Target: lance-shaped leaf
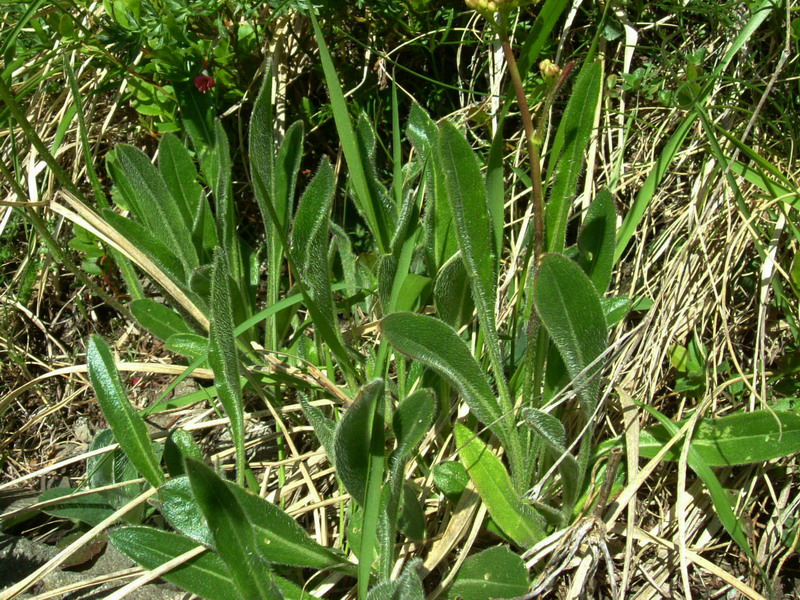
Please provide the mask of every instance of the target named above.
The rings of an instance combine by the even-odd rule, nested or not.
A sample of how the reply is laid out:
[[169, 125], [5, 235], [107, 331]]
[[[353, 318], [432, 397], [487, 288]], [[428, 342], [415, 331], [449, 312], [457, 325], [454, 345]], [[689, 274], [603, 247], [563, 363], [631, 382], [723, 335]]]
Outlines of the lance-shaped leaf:
[[581, 397], [584, 414], [591, 415], [594, 411], [599, 393], [599, 382], [600, 358], [607, 346], [607, 328], [599, 297], [593, 283], [577, 264], [562, 255], [548, 254], [543, 257], [534, 290], [534, 300], [537, 311], [552, 340], [555, 344]]
[[[262, 557], [268, 562], [303, 567], [322, 569], [349, 565], [344, 557], [322, 546], [313, 540], [297, 522], [278, 506], [226, 480], [226, 485], [235, 498], [253, 528], [256, 546]], [[186, 535], [205, 545], [214, 544], [204, 516], [194, 499], [190, 483], [186, 477], [176, 477], [159, 488], [159, 497], [164, 515], [171, 525]]]
[[357, 544], [359, 597], [365, 597], [370, 578], [370, 573], [377, 536], [384, 466], [384, 437], [383, 424], [384, 382], [378, 379], [363, 387], [351, 407], [345, 412], [336, 428], [334, 443], [337, 472], [345, 487], [362, 509], [361, 532]]
[[385, 210], [380, 198], [374, 195], [375, 187], [370, 185], [362, 153], [348, 111], [348, 105], [341, 88], [333, 61], [316, 18], [312, 12], [311, 18], [320, 52], [320, 58], [331, 100], [331, 106], [343, 151], [348, 167], [355, 194], [354, 199], [358, 210], [363, 216], [375, 239], [380, 254], [388, 254], [393, 227], [393, 223]]
[[91, 337], [87, 352], [87, 363], [90, 379], [105, 417], [117, 441], [131, 462], [151, 486], [157, 487], [165, 480], [155, 454], [144, 422], [131, 405], [126, 395], [109, 348], [105, 341], [96, 335]]
[[115, 154], [121, 170], [118, 174], [122, 174], [136, 199], [138, 210], [144, 220], [143, 224], [150, 228], [155, 235], [164, 242], [181, 261], [187, 270], [197, 267], [199, 263], [191, 237], [191, 230], [185, 225], [180, 209], [169, 191], [161, 174], [143, 152], [133, 147], [122, 144], [115, 149]]
[[[148, 527], [137, 526], [114, 529], [109, 534], [109, 539], [120, 552], [150, 571], [185, 553], [197, 548], [197, 542], [181, 535]], [[164, 579], [190, 592], [208, 600], [230, 600], [243, 598], [237, 591], [228, 568], [218, 555], [210, 551], [206, 551], [163, 575]]]
[[200, 462], [189, 459], [186, 462], [186, 469], [195, 500], [207, 522], [215, 548], [227, 566], [237, 589], [244, 598], [256, 600], [279, 600], [281, 595], [274, 583], [273, 576], [268, 564], [259, 557], [253, 528], [236, 498], [225, 483], [211, 468]]
[[167, 133], [162, 138], [159, 145], [158, 165], [159, 170], [187, 228], [191, 228], [195, 220], [203, 199], [203, 192], [201, 187], [197, 182], [197, 171], [191, 156], [183, 143], [174, 135]]
[[229, 284], [229, 275], [226, 257], [223, 251], [218, 250], [214, 258], [212, 278], [212, 297], [209, 345], [209, 362], [214, 374], [218, 397], [229, 419], [232, 436], [236, 451], [237, 473], [237, 481], [243, 482], [246, 460], [244, 442], [244, 413], [242, 393], [239, 384], [239, 370], [238, 355], [234, 335], [233, 310]]
[[446, 322], [452, 326], [458, 328], [466, 324], [471, 320], [474, 308], [474, 303], [469, 288], [469, 279], [460, 253], [456, 253], [442, 266], [437, 275], [434, 287], [434, 298], [437, 314]]
[[584, 153], [591, 137], [596, 106], [601, 97], [602, 70], [600, 62], [596, 61], [584, 65], [577, 78], [554, 142], [552, 156], [556, 157], [553, 174], [547, 178], [552, 186], [546, 210], [547, 251], [559, 252], [564, 249], [567, 221], [577, 183], [583, 167]]
[[516, 435], [515, 431], [509, 430], [485, 373], [473, 356], [468, 347], [452, 327], [435, 318], [411, 313], [395, 313], [383, 318], [380, 327], [383, 334], [396, 350], [431, 367], [452, 382], [475, 416], [494, 431], [506, 448], [510, 447], [512, 436]]
[[531, 506], [524, 504], [512, 484], [510, 476], [501, 461], [477, 435], [461, 424], [456, 424], [454, 430], [459, 456], [493, 520], [512, 539], [523, 548], [530, 548], [545, 537], [543, 519]]
[[169, 339], [172, 335], [192, 333], [190, 329], [180, 314], [166, 306], [148, 298], [132, 301], [130, 308], [132, 314], [139, 324], [163, 341]]
[[606, 292], [610, 283], [613, 270], [616, 236], [616, 212], [613, 199], [608, 190], [601, 190], [590, 205], [583, 222], [578, 238], [578, 246], [581, 254], [579, 262], [595, 285], [598, 292], [601, 296]]

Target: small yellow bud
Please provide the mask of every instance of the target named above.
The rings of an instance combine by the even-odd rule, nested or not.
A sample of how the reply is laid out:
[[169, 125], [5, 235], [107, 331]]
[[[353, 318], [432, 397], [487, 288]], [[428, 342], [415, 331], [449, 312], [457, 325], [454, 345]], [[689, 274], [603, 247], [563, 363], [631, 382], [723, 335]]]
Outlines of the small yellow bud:
[[560, 67], [548, 59], [544, 59], [539, 64], [539, 68], [544, 80], [548, 84], [552, 84], [558, 81], [562, 73], [562, 71]]

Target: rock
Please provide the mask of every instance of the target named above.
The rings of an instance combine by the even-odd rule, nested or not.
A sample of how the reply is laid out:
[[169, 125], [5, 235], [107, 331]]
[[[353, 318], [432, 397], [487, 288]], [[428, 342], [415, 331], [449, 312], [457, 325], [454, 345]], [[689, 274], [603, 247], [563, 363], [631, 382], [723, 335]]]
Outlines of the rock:
[[[23, 579], [60, 552], [57, 548], [23, 538], [0, 533], [0, 591]], [[35, 585], [26, 593], [16, 598], [30, 598], [34, 595], [132, 567], [135, 564], [109, 544], [102, 556], [89, 569], [79, 572], [56, 569]], [[156, 583], [148, 584], [125, 597], [131, 600], [183, 600], [191, 595], [170, 584], [158, 579]], [[119, 582], [113, 582], [80, 590], [60, 597], [66, 600], [100, 600], [113, 591], [128, 583], [132, 579], [128, 578]]]

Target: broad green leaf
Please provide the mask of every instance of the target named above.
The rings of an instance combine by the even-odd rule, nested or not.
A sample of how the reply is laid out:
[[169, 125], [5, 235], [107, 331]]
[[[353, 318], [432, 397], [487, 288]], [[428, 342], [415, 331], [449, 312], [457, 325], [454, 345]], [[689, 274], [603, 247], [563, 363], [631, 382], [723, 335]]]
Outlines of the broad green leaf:
[[380, 326], [382, 333], [396, 350], [431, 367], [452, 382], [475, 416], [494, 431], [506, 448], [511, 436], [516, 434], [503, 426], [505, 422], [494, 394], [484, 371], [472, 355], [467, 345], [449, 325], [435, 318], [411, 313], [395, 313], [383, 318]]
[[511, 539], [524, 548], [530, 548], [545, 537], [543, 519], [533, 508], [523, 502], [513, 486], [507, 471], [500, 460], [476, 434], [461, 424], [456, 424], [454, 430], [456, 442], [460, 459], [470, 476], [493, 520]]
[[375, 197], [367, 179], [367, 175], [358, 143], [348, 111], [348, 104], [344, 97], [333, 62], [315, 15], [310, 14], [320, 54], [320, 58], [325, 76], [335, 122], [355, 193], [354, 199], [358, 210], [363, 216], [375, 239], [380, 254], [388, 254], [392, 225], [383, 211], [383, 207], [379, 198]]
[[420, 443], [432, 425], [437, 408], [435, 398], [429, 390], [417, 390], [402, 401], [394, 413], [392, 421], [392, 428], [397, 441], [397, 446], [388, 461], [392, 467], [404, 462], [409, 455]]
[[469, 277], [481, 330], [497, 387], [499, 408], [506, 417], [505, 427], [507, 434], [500, 438], [508, 454], [516, 484], [522, 487], [524, 467], [523, 453], [520, 441], [510, 422], [513, 417], [514, 407], [508, 388], [495, 318], [497, 263], [494, 237], [486, 191], [477, 158], [463, 133], [451, 123], [446, 122], [440, 128], [439, 153], [446, 182], [447, 195], [456, 225], [457, 238], [462, 260]]
[[185, 463], [195, 500], [207, 522], [215, 548], [227, 566], [237, 589], [244, 598], [256, 600], [279, 600], [282, 596], [275, 586], [272, 573], [267, 563], [259, 557], [253, 529], [236, 497], [225, 483], [211, 468], [200, 462], [189, 459]]
[[299, 402], [307, 419], [312, 426], [317, 438], [325, 450], [331, 465], [335, 466], [335, 453], [334, 449], [335, 445], [334, 441], [336, 424], [333, 420], [326, 417], [319, 408], [312, 405], [303, 391], [299, 392]]
[[165, 480], [155, 454], [144, 422], [131, 405], [126, 395], [112, 356], [109, 347], [103, 339], [97, 336], [91, 336], [87, 351], [87, 363], [90, 380], [98, 399], [102, 411], [116, 439], [129, 459], [150, 485], [157, 487]]
[[197, 334], [189, 333], [179, 333], [171, 336], [165, 341], [165, 346], [168, 350], [189, 358], [193, 361], [208, 355], [208, 339]]
[[397, 579], [389, 581], [383, 581], [374, 586], [369, 592], [367, 596], [367, 600], [424, 600], [425, 596], [424, 589], [417, 573], [418, 568], [420, 563], [419, 559], [412, 559], [404, 568], [402, 573]]
[[[181, 535], [152, 528], [139, 526], [118, 528], [109, 532], [109, 538], [119, 551], [145, 568], [151, 570], [197, 547], [196, 542]], [[166, 573], [161, 577], [185, 590], [208, 600], [231, 600], [244, 597], [239, 594], [232, 580], [230, 572], [218, 555], [210, 551], [207, 551]]]
[[291, 251], [294, 267], [304, 287], [303, 293], [316, 330], [336, 357], [341, 367], [351, 375], [353, 367], [341, 339], [337, 315], [333, 301], [328, 259], [330, 214], [335, 186], [335, 173], [326, 157], [301, 198], [294, 220], [292, 231]]
[[366, 598], [377, 535], [381, 500], [384, 464], [384, 381], [379, 379], [363, 387], [354, 402], [343, 415], [336, 429], [334, 443], [336, 470], [346, 489], [363, 510], [359, 538], [356, 544], [358, 560], [358, 593], [360, 598]]
[[529, 584], [527, 570], [521, 558], [505, 546], [494, 546], [467, 558], [458, 573], [447, 598], [465, 600], [479, 600], [507, 598], [512, 598], [523, 596], [528, 590]]
[[131, 312], [140, 325], [152, 333], [164, 342], [174, 334], [188, 334], [192, 332], [183, 319], [178, 313], [170, 308], [151, 299], [147, 298], [133, 301], [130, 306]]
[[274, 188], [273, 195], [276, 212], [284, 232], [288, 232], [292, 211], [292, 204], [294, 200], [297, 177], [299, 171], [304, 139], [304, 129], [302, 121], [296, 121], [287, 130], [275, 160], [274, 169]]
[[[188, 274], [183, 265], [170, 248], [146, 226], [125, 217], [109, 209], [108, 209], [101, 212], [104, 220], [108, 223], [128, 241], [148, 256], [160, 269], [166, 275], [183, 290], [187, 292]], [[190, 292], [190, 296], [193, 300], [196, 296]]]
[[469, 482], [469, 476], [462, 464], [454, 461], [445, 461], [447, 462], [436, 463], [433, 468], [433, 474], [434, 482], [439, 490], [443, 493], [452, 501], [457, 501]]
[[329, 223], [335, 184], [335, 176], [332, 168], [326, 157], [322, 162], [318, 171], [303, 194], [294, 219], [292, 234], [292, 251], [296, 268], [301, 272], [297, 273], [303, 280], [313, 301], [317, 306], [321, 316], [325, 318], [330, 328], [335, 329], [335, 311], [331, 294], [331, 286], [327, 256], [329, 245]]
[[184, 462], [187, 457], [196, 460], [203, 460], [202, 452], [194, 440], [191, 433], [182, 429], [176, 429], [169, 434], [166, 440], [164, 448], [164, 460], [171, 478], [175, 478], [185, 474], [185, 469]]
[[474, 298], [483, 327], [494, 330], [494, 310], [497, 274], [497, 268], [485, 187], [477, 159], [465, 137], [452, 123], [444, 123], [440, 128], [439, 149], [447, 186], [447, 195], [453, 212], [462, 259], [473, 284]]
[[600, 62], [595, 61], [584, 65], [577, 77], [554, 142], [552, 154], [555, 159], [554, 167], [548, 177], [552, 187], [546, 209], [546, 218], [547, 250], [551, 252], [560, 252], [564, 249], [567, 224], [572, 199], [583, 167], [584, 153], [591, 137], [596, 107], [601, 98], [602, 67]]
[[430, 272], [438, 272], [442, 266], [458, 249], [454, 225], [450, 206], [445, 197], [445, 180], [438, 151], [439, 133], [437, 125], [419, 105], [413, 104], [406, 129], [409, 138], [424, 162], [425, 174], [425, 199], [424, 224], [426, 235], [426, 253]]
[[182, 142], [172, 134], [167, 133], [161, 139], [159, 146], [158, 164], [159, 170], [174, 201], [183, 219], [185, 227], [191, 228], [198, 212], [202, 208], [203, 192], [201, 187], [197, 182], [197, 171], [190, 154]]
[[[313, 541], [298, 523], [279, 507], [233, 483], [226, 481], [227, 487], [234, 496], [253, 529], [255, 536], [255, 543], [262, 557], [268, 562], [287, 565], [323, 569], [348, 564], [345, 558]], [[186, 477], [177, 477], [160, 486], [159, 495], [163, 513], [171, 525], [186, 535], [199, 542], [209, 546], [213, 542], [204, 517], [194, 499], [190, 483]]]
[[[723, 417], [702, 419], [697, 422], [691, 441], [692, 447], [708, 466], [715, 467], [740, 465], [773, 460], [800, 452], [800, 415], [793, 412], [777, 412], [764, 409], [745, 413], [739, 413]], [[673, 437], [662, 424], [643, 431], [640, 436], [640, 455], [646, 458], [652, 458]], [[665, 457], [666, 460], [679, 460], [680, 448], [672, 448]]]
[[233, 327], [233, 309], [229, 285], [229, 275], [226, 257], [222, 250], [218, 250], [214, 257], [212, 291], [209, 348], [209, 362], [214, 373], [218, 397], [230, 422], [230, 426], [236, 452], [237, 472], [237, 482], [242, 483], [246, 466], [243, 398], [239, 384], [239, 362]]
[[566, 443], [566, 433], [564, 425], [554, 416], [550, 414], [535, 408], [527, 407], [522, 410], [522, 416], [526, 423], [551, 449], [560, 454], [565, 451]]
[[555, 344], [581, 397], [584, 413], [590, 416], [594, 411], [599, 393], [599, 372], [602, 365], [599, 360], [607, 346], [607, 328], [597, 292], [590, 279], [576, 263], [561, 255], [548, 254], [543, 257], [534, 290], [534, 300], [537, 311], [552, 340]]
[[622, 296], [618, 297], [603, 297], [600, 299], [602, 308], [607, 324], [609, 328], [618, 323], [633, 309], [633, 302], [627, 297]]
[[583, 222], [578, 238], [578, 245], [581, 255], [579, 262], [589, 276], [601, 297], [606, 291], [610, 283], [614, 264], [616, 221], [616, 212], [613, 199], [609, 191], [604, 189], [600, 191], [590, 205]]
[[437, 275], [434, 287], [434, 301], [437, 313], [445, 322], [456, 328], [460, 328], [472, 319], [474, 308], [474, 302], [470, 292], [468, 276], [459, 251], [444, 263]]
[[[134, 466], [120, 447], [102, 454], [90, 456], [87, 462], [86, 477], [89, 487], [95, 488], [120, 483], [138, 478], [139, 474]], [[116, 487], [102, 492], [103, 496], [112, 507], [119, 509], [141, 493], [142, 489], [142, 484], [131, 484], [126, 486]], [[89, 447], [90, 451], [100, 450], [116, 443], [113, 433], [110, 429], [103, 429], [96, 434]], [[126, 514], [123, 518], [129, 522], [136, 523], [140, 521], [143, 511], [138, 509]]]
[[[118, 550], [147, 569], [152, 570], [172, 559], [197, 547], [195, 542], [177, 534], [147, 527], [125, 527], [111, 531], [109, 536]], [[217, 554], [212, 551], [207, 551], [163, 575], [163, 578], [189, 592], [208, 600], [235, 600], [241, 597], [237, 592], [229, 570]], [[316, 598], [289, 580], [275, 576], [275, 585], [280, 591], [285, 600], [316, 600]]]
[[[377, 380], [362, 388], [353, 404], [345, 411], [336, 427], [334, 438], [334, 445], [337, 472], [346, 489], [361, 507], [365, 504], [372, 456], [370, 450], [374, 433], [383, 438], [383, 427], [381, 423], [380, 431], [373, 431], [379, 406], [383, 401], [383, 380]], [[381, 452], [381, 462], [384, 454]]]
[[167, 245], [174, 254], [180, 259], [186, 271], [200, 265], [192, 242], [190, 229], [185, 226], [181, 213], [162, 176], [146, 155], [141, 151], [131, 146], [121, 144], [116, 147], [115, 154], [122, 171], [138, 200], [143, 219], [143, 224], [150, 228], [153, 234]]
[[426, 519], [423, 505], [417, 492], [412, 486], [407, 483], [401, 486], [402, 493], [399, 505], [398, 528], [407, 539], [420, 542], [425, 538], [426, 526]]
[[116, 510], [101, 493], [92, 494], [72, 498], [71, 495], [79, 490], [67, 487], [58, 487], [47, 490], [38, 496], [38, 502], [43, 502], [63, 497], [63, 501], [57, 504], [45, 507], [42, 512], [52, 516], [80, 521], [95, 526], [113, 514]]

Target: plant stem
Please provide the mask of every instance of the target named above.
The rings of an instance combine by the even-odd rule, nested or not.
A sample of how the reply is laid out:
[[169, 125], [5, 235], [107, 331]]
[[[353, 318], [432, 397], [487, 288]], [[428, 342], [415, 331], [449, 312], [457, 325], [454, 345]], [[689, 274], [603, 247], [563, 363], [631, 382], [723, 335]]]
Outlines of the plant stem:
[[533, 263], [534, 273], [538, 271], [538, 265], [544, 249], [544, 206], [541, 171], [541, 164], [538, 147], [535, 141], [535, 132], [532, 118], [515, 57], [507, 34], [504, 26], [499, 33], [502, 46], [515, 92], [526, 138], [526, 146], [530, 162], [531, 200], [533, 204], [534, 230], [534, 248]]

